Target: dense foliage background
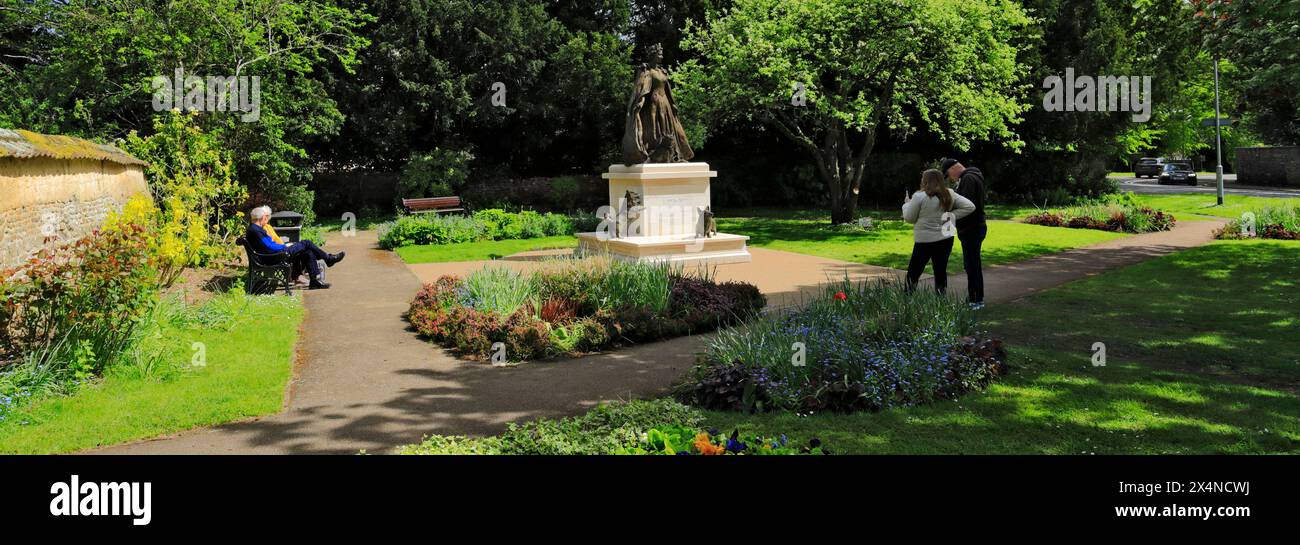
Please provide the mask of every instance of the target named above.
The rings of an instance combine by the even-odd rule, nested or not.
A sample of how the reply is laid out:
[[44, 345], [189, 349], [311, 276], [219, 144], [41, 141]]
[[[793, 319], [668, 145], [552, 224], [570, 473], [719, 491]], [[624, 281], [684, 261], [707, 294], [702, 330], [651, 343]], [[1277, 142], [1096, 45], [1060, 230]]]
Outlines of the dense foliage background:
[[[661, 42], [698, 155], [721, 171], [713, 192], [718, 206], [787, 205], [830, 207], [839, 221], [849, 220], [856, 205], [892, 202], [919, 170], [950, 154], [983, 168], [996, 199], [1057, 203], [1110, 191], [1105, 172], [1128, 169], [1132, 158], [1147, 155], [1183, 156], [1203, 165], [1213, 153], [1213, 131], [1199, 123], [1213, 114], [1211, 65], [1216, 54], [1224, 58], [1224, 113], [1243, 122], [1226, 132], [1228, 146], [1298, 142], [1294, 27], [1300, 8], [1284, 0], [1226, 4], [1172, 0], [908, 0], [903, 2], [828, 0], [491, 0], [0, 0], [0, 126], [111, 141], [134, 133], [145, 139], [166, 122], [152, 109], [150, 79], [182, 69], [197, 75], [255, 75], [262, 78], [261, 119], [247, 124], [234, 113], [202, 113], [194, 123], [217, 140], [233, 160], [232, 174], [248, 192], [248, 201], [304, 211], [389, 210], [396, 196], [473, 192], [474, 186], [541, 177], [596, 175], [617, 156], [630, 78], [647, 45]], [[1152, 75], [1154, 108], [1151, 122], [1135, 124], [1126, 113], [1052, 113], [1042, 109], [1043, 80], [1068, 68], [1084, 75]], [[807, 89], [805, 109], [783, 108], [796, 81]], [[344, 191], [320, 181], [339, 172], [352, 187]], [[479, 207], [532, 203], [482, 202]]]

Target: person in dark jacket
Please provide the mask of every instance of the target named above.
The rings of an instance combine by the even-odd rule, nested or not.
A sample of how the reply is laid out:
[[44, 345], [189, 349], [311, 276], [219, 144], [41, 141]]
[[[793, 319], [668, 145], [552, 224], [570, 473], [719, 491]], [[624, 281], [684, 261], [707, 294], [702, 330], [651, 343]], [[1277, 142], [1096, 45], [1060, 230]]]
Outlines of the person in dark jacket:
[[956, 183], [955, 192], [971, 201], [976, 207], [974, 212], [956, 221], [955, 225], [963, 256], [964, 267], [967, 275], [967, 283], [968, 299], [973, 309], [980, 309], [984, 307], [984, 287], [981, 258], [982, 245], [987, 235], [987, 225], [985, 215], [985, 186], [983, 174], [978, 168], [968, 168], [955, 159], [945, 158], [940, 162], [940, 171], [950, 180]]
[[260, 253], [273, 253], [286, 250], [292, 259], [300, 260], [309, 273], [311, 289], [327, 289], [331, 285], [323, 281], [318, 261], [324, 261], [330, 268], [345, 257], [345, 253], [333, 254], [326, 253], [309, 240], [298, 241], [282, 244], [267, 232], [266, 227], [269, 222], [271, 211], [269, 207], [263, 206], [253, 209], [250, 213], [250, 222], [246, 229], [246, 236], [253, 248]]

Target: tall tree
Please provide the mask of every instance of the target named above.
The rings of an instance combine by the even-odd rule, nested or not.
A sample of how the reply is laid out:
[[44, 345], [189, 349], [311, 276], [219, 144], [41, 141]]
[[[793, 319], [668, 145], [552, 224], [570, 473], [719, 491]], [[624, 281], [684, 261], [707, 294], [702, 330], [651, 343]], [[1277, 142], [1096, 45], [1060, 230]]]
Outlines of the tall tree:
[[[1034, 21], [1017, 39], [1022, 43], [1021, 63], [1028, 67], [1023, 83], [1030, 87], [1029, 109], [1015, 129], [1026, 144], [1016, 154], [1009, 154], [1000, 146], [979, 145], [971, 154], [980, 161], [998, 198], [1029, 201], [1064, 200], [1077, 196], [1093, 196], [1115, 190], [1107, 174], [1114, 160], [1143, 149], [1158, 147], [1159, 127], [1184, 86], [1188, 85], [1197, 44], [1191, 29], [1191, 12], [1180, 0], [1018, 0]], [[1156, 117], [1146, 123], [1135, 121], [1129, 111], [1050, 111], [1043, 107], [1046, 79], [1053, 76], [1063, 77], [1070, 68], [1079, 76], [1151, 76], [1151, 99]]]
[[[879, 138], [887, 131], [903, 135], [927, 128], [963, 149], [978, 139], [997, 139], [1010, 146], [1019, 144], [1011, 127], [1028, 107], [1021, 101], [1020, 77], [1026, 68], [1018, 63], [1013, 38], [1030, 20], [1016, 4], [1003, 0], [968, 0], [960, 3], [943, 0], [737, 0], [729, 11], [711, 16], [707, 26], [689, 34], [686, 49], [700, 52], [702, 60], [688, 61], [676, 75], [684, 120], [709, 126], [754, 119], [773, 127], [809, 157], [830, 194], [833, 223], [853, 222], [865, 167]], [[697, 140], [708, 132], [698, 128], [692, 131]]]
[[238, 113], [212, 113], [202, 117], [204, 126], [221, 134], [222, 142], [235, 153], [240, 178], [258, 193], [308, 213], [312, 202], [302, 183], [306, 177], [304, 143], [337, 131], [341, 115], [315, 75], [328, 58], [349, 69], [357, 64], [356, 54], [367, 42], [355, 32], [368, 16], [324, 0], [69, 0], [49, 3], [6, 0], [5, 12], [18, 13], [39, 39], [31, 41], [26, 64], [15, 68], [0, 93], [0, 122], [39, 130], [97, 138], [122, 137], [134, 129], [146, 134], [154, 130], [153, 77], [172, 77], [178, 68], [193, 76], [255, 76], [261, 79], [260, 117], [254, 122], [242, 122]]
[[611, 30], [619, 28], [617, 2], [565, 2], [562, 9], [524, 0], [482, 2], [475, 0], [379, 0], [370, 7], [380, 19], [364, 31], [374, 44], [364, 52], [357, 77], [344, 73], [332, 74], [331, 93], [344, 103], [347, 120], [342, 137], [319, 150], [326, 162], [381, 169], [398, 169], [412, 154], [440, 148], [472, 149], [482, 165], [502, 165], [523, 174], [554, 174], [567, 169], [591, 170], [617, 141], [615, 122], [630, 73], [629, 45]]
[[1291, 145], [1300, 143], [1300, 100], [1296, 91], [1300, 88], [1300, 37], [1300, 4], [1292, 0], [1256, 0], [1233, 2], [1210, 0], [1192, 0], [1199, 11], [1199, 20], [1205, 33], [1207, 51], [1227, 57], [1238, 69], [1250, 124], [1268, 144]]

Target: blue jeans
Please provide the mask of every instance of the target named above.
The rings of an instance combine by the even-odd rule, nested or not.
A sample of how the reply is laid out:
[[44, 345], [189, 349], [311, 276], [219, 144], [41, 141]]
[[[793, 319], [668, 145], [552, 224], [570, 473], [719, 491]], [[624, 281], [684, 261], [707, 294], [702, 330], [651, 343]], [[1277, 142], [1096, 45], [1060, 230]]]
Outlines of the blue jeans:
[[967, 277], [968, 300], [973, 303], [981, 303], [984, 299], [984, 283], [982, 273], [981, 252], [982, 244], [987, 235], [987, 225], [981, 225], [957, 232], [963, 254], [963, 262]]

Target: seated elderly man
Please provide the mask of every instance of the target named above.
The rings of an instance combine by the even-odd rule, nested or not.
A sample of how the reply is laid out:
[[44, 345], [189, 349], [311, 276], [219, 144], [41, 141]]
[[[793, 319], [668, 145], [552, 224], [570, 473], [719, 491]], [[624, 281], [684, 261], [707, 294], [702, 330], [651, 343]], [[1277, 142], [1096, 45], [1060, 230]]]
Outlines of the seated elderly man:
[[269, 224], [271, 209], [265, 205], [253, 209], [250, 213], [251, 222], [246, 229], [247, 238], [259, 253], [272, 253], [284, 250], [294, 259], [300, 260], [309, 273], [310, 279], [309, 288], [314, 289], [327, 289], [331, 285], [324, 282], [317, 260], [324, 261], [329, 268], [345, 258], [345, 252], [334, 254], [326, 253], [309, 240], [306, 240], [284, 244]]

